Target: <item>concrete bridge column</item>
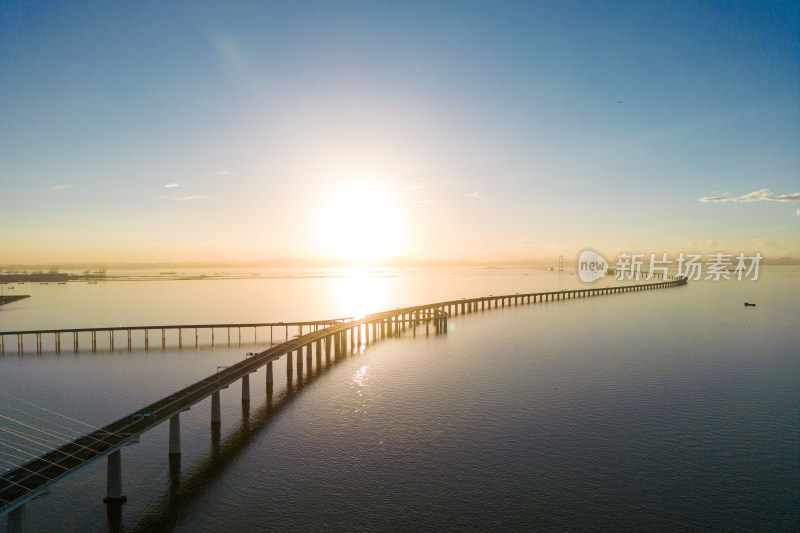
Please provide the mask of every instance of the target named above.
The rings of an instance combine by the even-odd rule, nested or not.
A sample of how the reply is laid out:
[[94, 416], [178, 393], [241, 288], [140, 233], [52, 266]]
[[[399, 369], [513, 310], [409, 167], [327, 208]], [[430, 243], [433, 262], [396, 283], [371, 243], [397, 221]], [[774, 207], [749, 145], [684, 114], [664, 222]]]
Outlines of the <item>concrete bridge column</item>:
[[212, 327], [211, 330], [211, 346], [214, 347], [215, 343], [215, 328]]
[[287, 364], [287, 381], [291, 383], [293, 371], [293, 362], [292, 355], [291, 351], [287, 352], [286, 356]]
[[149, 349], [149, 330], [147, 329], [145, 329], [145, 348], [146, 350]]
[[212, 400], [211, 421], [212, 425], [221, 424], [220, 394], [219, 389], [212, 394]]
[[242, 378], [242, 402], [244, 403], [250, 401], [250, 391], [249, 374], [245, 374]]
[[162, 349], [166, 348], [165, 347], [165, 330], [166, 329], [162, 328], [161, 333], [162, 333], [161, 337], [162, 341]]
[[317, 340], [315, 349], [316, 355], [316, 362], [318, 371], [322, 369], [322, 340]]
[[266, 384], [269, 385], [273, 383], [274, 383], [273, 372], [273, 362], [271, 361], [267, 363], [266, 376]]
[[181, 455], [180, 426], [180, 414], [178, 413], [170, 417], [169, 440], [169, 455]]
[[312, 346], [313, 345], [310, 344], [306, 345], [306, 354], [307, 372], [309, 377], [311, 376], [313, 368], [312, 353]]
[[303, 373], [302, 347], [297, 349], [295, 354], [296, 356], [296, 363], [298, 371], [298, 378], [301, 378]]
[[23, 529], [24, 512], [25, 504], [13, 510], [8, 513], [7, 525], [7, 529], [8, 533], [22, 533]]
[[182, 328], [178, 328], [179, 334], [179, 348], [182, 348]]
[[122, 492], [122, 473], [121, 450], [117, 450], [108, 456], [107, 475], [107, 493], [103, 500], [106, 503], [118, 503], [125, 502], [128, 498]]
[[330, 366], [331, 360], [331, 350], [333, 338], [332, 336], [328, 336], [325, 340], [325, 346], [326, 364]]

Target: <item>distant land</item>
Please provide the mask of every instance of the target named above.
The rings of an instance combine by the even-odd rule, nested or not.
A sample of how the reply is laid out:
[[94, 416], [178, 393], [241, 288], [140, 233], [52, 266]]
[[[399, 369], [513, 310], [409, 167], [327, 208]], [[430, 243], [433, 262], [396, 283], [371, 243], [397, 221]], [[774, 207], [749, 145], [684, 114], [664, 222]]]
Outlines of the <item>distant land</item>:
[[[93, 271], [100, 268], [106, 268], [115, 270], [176, 269], [237, 268], [344, 268], [364, 265], [377, 268], [422, 267], [512, 267], [535, 266], [557, 266], [559, 261], [557, 257], [510, 261], [429, 260], [423, 260], [404, 258], [396, 258], [365, 262], [337, 260], [294, 258], [281, 258], [235, 262], [226, 261], [220, 262], [203, 261], [175, 262], [82, 263], [34, 264], [16, 264], [0, 265], [0, 273], [6, 274], [15, 271], [47, 272], [55, 267], [59, 271]], [[784, 257], [775, 258], [762, 258], [761, 266], [793, 266], [800, 265], [800, 258]], [[564, 256], [564, 266], [575, 266], [576, 256]], [[613, 263], [615, 256], [605, 254], [609, 263]]]

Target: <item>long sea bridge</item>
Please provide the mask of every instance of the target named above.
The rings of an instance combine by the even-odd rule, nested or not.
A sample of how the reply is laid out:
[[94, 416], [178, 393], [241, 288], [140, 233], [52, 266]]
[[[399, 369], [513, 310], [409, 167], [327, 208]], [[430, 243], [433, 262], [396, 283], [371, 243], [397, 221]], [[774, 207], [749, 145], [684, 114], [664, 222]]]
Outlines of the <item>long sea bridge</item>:
[[[285, 341], [257, 353], [251, 353], [243, 360], [117, 420], [58, 447], [0, 475], [0, 516], [8, 515], [8, 533], [18, 533], [23, 527], [23, 509], [26, 503], [49, 492], [53, 486], [81, 469], [103, 458], [107, 458], [107, 486], [104, 501], [111, 503], [124, 502], [121, 452], [124, 447], [139, 441], [141, 435], [163, 422], [169, 421], [169, 437], [168, 452], [171, 457], [181, 456], [180, 414], [207, 398], [211, 397], [211, 426], [218, 429], [221, 423], [220, 391], [241, 380], [241, 402], [250, 402], [250, 375], [265, 366], [266, 396], [272, 398], [276, 360], [284, 358], [288, 384], [291, 388], [296, 367], [298, 387], [304, 378], [310, 380], [315, 362], [317, 374], [331, 366], [331, 357], [342, 358], [366, 345], [411, 329], [415, 336], [418, 328], [424, 327], [426, 334], [447, 332], [448, 319], [453, 316], [504, 307], [674, 287], [685, 285], [686, 279], [646, 284], [495, 296], [455, 300], [391, 310], [364, 317], [308, 322], [155, 326], [0, 332], [0, 339], [7, 336], [39, 335], [69, 333], [91, 333], [94, 341], [98, 332], [110, 332], [127, 331], [130, 350], [132, 331], [144, 331], [146, 348], [148, 331], [174, 329], [181, 330], [255, 328], [261, 327], [284, 328]], [[296, 328], [299, 334], [289, 339], [290, 327]], [[18, 350], [22, 353], [23, 343], [18, 339]], [[78, 343], [75, 339], [73, 349], [78, 350]], [[162, 348], [166, 341], [162, 332]], [[310, 330], [303, 334], [305, 325]], [[41, 339], [36, 345], [41, 349]]]

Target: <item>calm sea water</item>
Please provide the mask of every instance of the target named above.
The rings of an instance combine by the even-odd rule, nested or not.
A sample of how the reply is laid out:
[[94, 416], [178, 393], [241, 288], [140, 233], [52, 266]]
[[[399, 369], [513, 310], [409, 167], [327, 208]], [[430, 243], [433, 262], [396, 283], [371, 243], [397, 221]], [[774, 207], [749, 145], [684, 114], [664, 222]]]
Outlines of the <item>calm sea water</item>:
[[[104, 506], [105, 463], [100, 463], [56, 486], [49, 496], [26, 505], [25, 523], [31, 531], [410, 530], [738, 530], [797, 531], [800, 526], [800, 320], [800, 272], [795, 268], [765, 268], [757, 282], [697, 282], [678, 288], [505, 308], [451, 318], [447, 335], [405, 334], [370, 346], [300, 385], [286, 388], [283, 360], [277, 364], [275, 396], [267, 403], [263, 369], [251, 377], [252, 401], [243, 407], [237, 384], [222, 392], [222, 428], [213, 433], [207, 400], [181, 415], [183, 454], [178, 464], [167, 459], [167, 425], [156, 428], [123, 452], [124, 489], [130, 500], [121, 507]], [[34, 297], [0, 311], [0, 330], [170, 323], [303, 320], [347, 316], [454, 298], [577, 287], [581, 283], [568, 274], [477, 269], [393, 271], [338, 277], [328, 272], [283, 271], [269, 280], [142, 281], [18, 287]], [[95, 425], [102, 425], [265, 347], [266, 334], [244, 331], [242, 344], [212, 348], [204, 337], [199, 348], [128, 349], [89, 351], [35, 354], [35, 341], [20, 357], [12, 340], [0, 362], [0, 414], [21, 420], [37, 411], [13, 398], [20, 398]], [[0, 443], [13, 442], [7, 433]]]

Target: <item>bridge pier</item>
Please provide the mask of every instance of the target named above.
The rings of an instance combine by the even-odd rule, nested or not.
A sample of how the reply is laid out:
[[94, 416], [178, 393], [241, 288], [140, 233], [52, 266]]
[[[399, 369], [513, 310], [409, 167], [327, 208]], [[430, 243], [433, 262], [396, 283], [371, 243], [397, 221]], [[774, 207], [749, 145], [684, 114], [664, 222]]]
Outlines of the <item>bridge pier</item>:
[[332, 336], [328, 336], [325, 340], [325, 345], [326, 365], [330, 367], [331, 361], [331, 356], [332, 340], [333, 340]]
[[169, 455], [174, 456], [181, 455], [180, 425], [180, 413], [177, 413], [170, 418], [169, 439]]
[[315, 345], [316, 359], [317, 368], [318, 372], [322, 370], [322, 339], [316, 341]]
[[22, 533], [23, 529], [23, 525], [25, 505], [22, 505], [13, 510], [8, 513], [7, 528], [8, 533]]
[[292, 355], [291, 351], [286, 354], [287, 365], [286, 370], [287, 368], [287, 383], [291, 383], [293, 375], [293, 362]]
[[312, 349], [312, 345], [309, 343], [306, 347], [306, 356], [307, 370], [307, 374], [309, 378], [311, 377], [313, 368]]
[[107, 493], [103, 500], [106, 503], [121, 503], [127, 501], [127, 497], [122, 494], [122, 473], [121, 450], [117, 450], [108, 456], [107, 473]]
[[242, 402], [245, 403], [250, 401], [250, 391], [249, 374], [245, 374], [242, 378]]
[[296, 355], [296, 362], [298, 373], [298, 380], [302, 379], [303, 371], [303, 366], [302, 351], [302, 347], [297, 349], [295, 353]]
[[269, 385], [273, 383], [274, 382], [273, 373], [273, 362], [271, 361], [267, 363], [266, 376], [266, 384]]
[[212, 426], [221, 424], [220, 391], [218, 390], [212, 393], [212, 397], [211, 422]]

